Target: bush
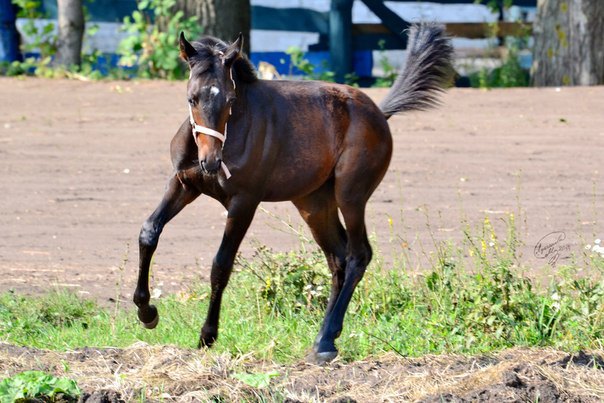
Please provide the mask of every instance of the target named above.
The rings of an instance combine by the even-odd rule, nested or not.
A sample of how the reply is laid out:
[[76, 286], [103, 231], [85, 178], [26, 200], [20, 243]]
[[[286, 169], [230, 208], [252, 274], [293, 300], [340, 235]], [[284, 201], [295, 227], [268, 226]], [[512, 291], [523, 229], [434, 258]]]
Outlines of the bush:
[[[177, 0], [141, 0], [137, 6], [138, 10], [134, 11], [131, 17], [125, 17], [123, 29], [130, 34], [119, 45], [117, 53], [120, 55], [119, 66], [135, 69], [137, 77], [144, 78], [159, 78], [172, 80], [185, 78], [187, 74], [187, 67], [180, 62], [178, 42], [179, 33], [183, 31], [192, 37], [197, 37], [203, 31], [197, 22], [196, 17], [184, 18], [184, 13], [180, 11], [172, 12]], [[152, 24], [151, 18], [155, 18]]]

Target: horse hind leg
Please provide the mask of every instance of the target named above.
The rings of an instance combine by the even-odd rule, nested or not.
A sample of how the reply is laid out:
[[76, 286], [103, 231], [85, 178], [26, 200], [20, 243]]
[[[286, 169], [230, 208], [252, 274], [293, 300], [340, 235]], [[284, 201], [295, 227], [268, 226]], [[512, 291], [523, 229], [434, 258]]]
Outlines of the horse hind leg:
[[[295, 200], [294, 203], [302, 217], [309, 227], [314, 238], [324, 253], [332, 276], [330, 293], [326, 310], [326, 316], [330, 313], [339, 295], [344, 282], [344, 275], [346, 263], [346, 249], [347, 239], [346, 232], [339, 219], [334, 193], [333, 180], [317, 191], [303, 198]], [[314, 349], [322, 337], [324, 321], [316, 339]]]
[[145, 327], [149, 329], [155, 328], [158, 322], [159, 318], [157, 310], [155, 306], [149, 304], [150, 299], [149, 284], [149, 271], [152, 258], [158, 244], [159, 237], [165, 225], [187, 205], [198, 197], [200, 192], [184, 186], [175, 174], [170, 180], [162, 200], [157, 208], [145, 222], [142, 226], [139, 237], [139, 273], [136, 288], [132, 299], [138, 308], [138, 317]]
[[[335, 172], [335, 199], [344, 219], [347, 237], [345, 274], [341, 290], [331, 310], [326, 316], [320, 337], [315, 346], [315, 360], [320, 363], [329, 361], [336, 357], [338, 352], [334, 340], [339, 337], [342, 330], [344, 317], [355, 288], [361, 280], [372, 257], [372, 250], [368, 240], [365, 223], [365, 208], [367, 202], [385, 174], [390, 160], [392, 144], [388, 137], [383, 137], [385, 141], [376, 141], [371, 144], [363, 144], [351, 145], [343, 152]], [[365, 151], [359, 153], [359, 148]]]
[[342, 330], [344, 317], [355, 288], [363, 277], [367, 266], [372, 258], [372, 250], [368, 241], [364, 221], [364, 204], [357, 206], [345, 206], [341, 209], [345, 222], [348, 241], [346, 251], [346, 262], [343, 282], [339, 293], [331, 309], [326, 315], [321, 332], [314, 346], [315, 361], [322, 363], [330, 361], [337, 356], [338, 351], [335, 345], [335, 339], [339, 337]]

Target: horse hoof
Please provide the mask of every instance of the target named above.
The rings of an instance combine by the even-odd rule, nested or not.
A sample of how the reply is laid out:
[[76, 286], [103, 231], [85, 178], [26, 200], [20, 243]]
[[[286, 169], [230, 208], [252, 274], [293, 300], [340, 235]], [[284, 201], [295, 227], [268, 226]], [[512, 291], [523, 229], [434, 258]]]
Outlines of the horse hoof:
[[148, 309], [143, 311], [139, 310], [138, 313], [138, 317], [141, 322], [146, 329], [154, 329], [157, 325], [159, 321], [159, 317], [157, 309], [154, 305], [149, 305]]
[[155, 328], [157, 325], [159, 321], [159, 315], [157, 315], [151, 322], [147, 323], [144, 323], [143, 321], [143, 325], [145, 328], [150, 330]]
[[216, 340], [217, 336], [213, 335], [215, 336], [208, 336], [206, 337], [202, 336], [199, 341], [198, 344], [197, 348], [199, 349], [206, 348], [210, 348]]
[[338, 351], [318, 352], [314, 351], [307, 357], [307, 361], [319, 365], [324, 365], [334, 360], [338, 354]]

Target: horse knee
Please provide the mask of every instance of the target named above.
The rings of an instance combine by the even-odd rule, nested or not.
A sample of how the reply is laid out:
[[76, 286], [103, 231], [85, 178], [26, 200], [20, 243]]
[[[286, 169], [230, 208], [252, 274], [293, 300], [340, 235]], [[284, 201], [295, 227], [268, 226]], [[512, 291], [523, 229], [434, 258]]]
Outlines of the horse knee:
[[151, 220], [146, 220], [143, 224], [140, 231], [139, 238], [139, 245], [142, 247], [156, 247], [158, 243], [159, 236], [161, 232], [161, 228], [155, 225], [155, 223]]

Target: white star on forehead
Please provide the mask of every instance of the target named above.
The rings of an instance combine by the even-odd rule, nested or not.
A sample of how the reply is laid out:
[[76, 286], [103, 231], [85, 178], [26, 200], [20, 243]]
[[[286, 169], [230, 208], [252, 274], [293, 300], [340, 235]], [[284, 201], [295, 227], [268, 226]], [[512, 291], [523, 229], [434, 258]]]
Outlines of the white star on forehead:
[[212, 86], [210, 89], [210, 93], [215, 96], [216, 95], [220, 93], [220, 91], [216, 86]]

